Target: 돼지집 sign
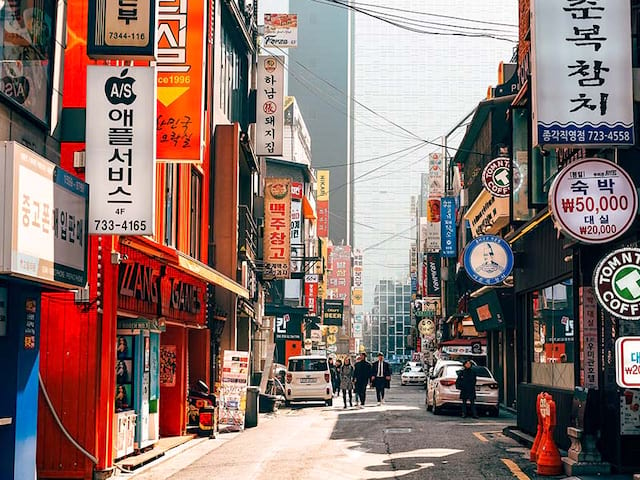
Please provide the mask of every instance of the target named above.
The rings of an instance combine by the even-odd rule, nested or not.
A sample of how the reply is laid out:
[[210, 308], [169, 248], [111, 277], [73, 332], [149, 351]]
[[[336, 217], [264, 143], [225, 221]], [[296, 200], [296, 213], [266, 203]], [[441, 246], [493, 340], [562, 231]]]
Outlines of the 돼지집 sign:
[[603, 308], [616, 317], [629, 320], [640, 320], [640, 249], [628, 247], [611, 252], [601, 259], [594, 271], [593, 282], [597, 299]]
[[280, 156], [283, 152], [284, 108], [284, 56], [262, 55], [258, 57], [256, 116], [256, 156]]
[[486, 165], [482, 173], [482, 183], [484, 187], [489, 193], [495, 197], [508, 197], [510, 194], [510, 164], [511, 162], [509, 158], [500, 157], [492, 160]]
[[616, 340], [615, 347], [616, 383], [622, 388], [640, 388], [640, 337], [621, 337]]
[[100, 234], [137, 235], [154, 233], [155, 206], [155, 175], [149, 172], [155, 172], [156, 159], [155, 123], [148, 120], [156, 117], [156, 103], [154, 95], [156, 76], [155, 67], [127, 67], [87, 66], [86, 182], [90, 185], [89, 233]]
[[549, 196], [549, 207], [557, 227], [568, 236], [580, 242], [594, 244], [612, 241], [625, 233], [632, 224], [636, 216], [638, 201], [637, 191], [630, 176], [616, 164], [607, 160], [595, 158], [589, 158], [570, 164], [558, 173], [551, 186]]
[[512, 251], [508, 243], [500, 237], [493, 235], [483, 235], [475, 238], [466, 246], [464, 253], [464, 267], [469, 277], [473, 280], [484, 285], [495, 285], [504, 281], [512, 271], [514, 260]]
[[588, 2], [581, 1], [535, 0], [532, 4], [532, 48], [533, 145], [630, 145], [634, 144], [631, 48], [631, 20], [630, 3], [626, 0], [592, 0]]

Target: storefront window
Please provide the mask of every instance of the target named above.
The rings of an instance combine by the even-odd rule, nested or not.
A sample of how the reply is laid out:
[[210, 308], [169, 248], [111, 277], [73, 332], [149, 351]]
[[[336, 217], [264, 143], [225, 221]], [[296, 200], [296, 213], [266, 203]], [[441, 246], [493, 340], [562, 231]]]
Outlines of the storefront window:
[[575, 357], [574, 342], [573, 290], [572, 280], [568, 279], [557, 284], [534, 291], [530, 295], [530, 309], [532, 322], [533, 360], [531, 367], [532, 383], [560, 388], [573, 389], [574, 385], [574, 363]]

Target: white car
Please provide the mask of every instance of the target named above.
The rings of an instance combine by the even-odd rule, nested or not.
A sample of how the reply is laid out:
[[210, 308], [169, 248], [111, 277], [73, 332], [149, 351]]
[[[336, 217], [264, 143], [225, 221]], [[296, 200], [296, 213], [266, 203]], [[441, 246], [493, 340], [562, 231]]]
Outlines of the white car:
[[423, 368], [420, 366], [407, 366], [403, 371], [401, 375], [401, 385], [424, 385], [426, 381], [426, 375]]
[[285, 405], [289, 406], [291, 402], [308, 401], [323, 401], [326, 405], [331, 406], [333, 401], [333, 392], [331, 382], [331, 378], [328, 361], [325, 356], [317, 355], [311, 355], [307, 356], [295, 356], [289, 357], [285, 377]]

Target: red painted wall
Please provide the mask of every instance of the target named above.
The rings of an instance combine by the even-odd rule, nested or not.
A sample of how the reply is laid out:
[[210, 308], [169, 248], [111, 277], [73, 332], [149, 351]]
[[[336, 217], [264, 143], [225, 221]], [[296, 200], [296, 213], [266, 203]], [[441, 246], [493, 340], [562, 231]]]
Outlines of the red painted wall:
[[186, 430], [186, 421], [187, 363], [187, 334], [185, 328], [168, 325], [166, 331], [161, 334], [160, 338], [161, 350], [163, 345], [176, 345], [176, 373], [175, 386], [170, 387], [161, 385], [160, 390], [160, 436], [169, 436], [182, 435]]

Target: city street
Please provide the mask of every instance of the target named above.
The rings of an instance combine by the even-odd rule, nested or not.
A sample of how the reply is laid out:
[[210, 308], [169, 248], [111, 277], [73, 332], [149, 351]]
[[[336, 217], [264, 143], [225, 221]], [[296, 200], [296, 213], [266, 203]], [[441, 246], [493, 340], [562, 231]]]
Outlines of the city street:
[[[394, 376], [393, 387], [388, 391], [386, 404], [376, 407], [375, 390], [368, 390], [367, 406], [363, 409], [343, 409], [342, 399], [334, 401], [333, 407], [305, 404], [280, 409], [275, 416], [261, 417], [259, 426], [239, 434], [220, 434], [219, 440], [209, 440], [171, 460], [164, 462], [141, 473], [122, 477], [140, 480], [199, 480], [210, 477], [228, 480], [243, 479], [344, 479], [476, 479], [535, 478], [533, 465], [525, 458], [529, 451], [501, 433], [505, 426], [515, 424], [515, 418], [502, 412], [499, 418], [481, 416], [478, 420], [462, 419], [457, 412], [436, 416], [426, 410], [424, 404], [424, 389], [416, 386], [400, 387], [398, 378]], [[216, 442], [224, 442], [215, 449]]]

